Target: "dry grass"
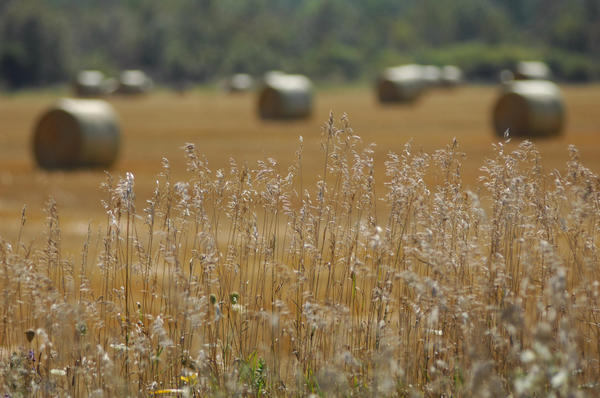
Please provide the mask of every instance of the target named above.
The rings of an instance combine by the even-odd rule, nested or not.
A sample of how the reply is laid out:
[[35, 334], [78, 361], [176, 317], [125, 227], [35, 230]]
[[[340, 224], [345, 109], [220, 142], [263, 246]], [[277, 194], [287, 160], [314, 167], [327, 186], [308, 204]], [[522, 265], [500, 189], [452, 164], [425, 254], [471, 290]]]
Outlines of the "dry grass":
[[[491, 110], [497, 94], [494, 87], [469, 87], [426, 95], [415, 106], [399, 107], [378, 105], [372, 88], [357, 87], [317, 92], [315, 114], [311, 119], [293, 123], [261, 121], [256, 111], [256, 97], [252, 95], [231, 96], [217, 92], [192, 92], [184, 97], [169, 93], [159, 93], [141, 98], [113, 98], [109, 100], [120, 116], [123, 136], [122, 156], [111, 173], [119, 176], [130, 170], [136, 175], [138, 196], [146, 199], [153, 191], [155, 174], [159, 172], [162, 156], [171, 160], [175, 180], [184, 174], [185, 166], [180, 154], [182, 146], [188, 142], [196, 143], [213, 169], [226, 168], [230, 156], [240, 162], [274, 157], [284, 164], [291, 164], [300, 134], [305, 138], [305, 174], [312, 182], [320, 172], [319, 137], [321, 125], [331, 111], [339, 115], [346, 113], [351, 116], [353, 126], [366, 143], [375, 142], [375, 174], [382, 176], [387, 151], [401, 152], [404, 144], [411, 140], [414, 147], [430, 153], [442, 147], [456, 137], [467, 156], [463, 161], [465, 185], [472, 186], [477, 181], [484, 159], [492, 155], [491, 144], [496, 141], [491, 124]], [[94, 233], [103, 219], [103, 211], [98, 202], [98, 187], [104, 179], [103, 171], [83, 171], [64, 173], [47, 173], [35, 167], [30, 146], [31, 132], [36, 119], [56, 98], [48, 94], [26, 94], [0, 98], [0, 236], [16, 239], [18, 221], [24, 202], [28, 207], [29, 226], [24, 232], [27, 241], [42, 239], [40, 227], [45, 217], [41, 209], [49, 196], [53, 197], [61, 210], [62, 229], [72, 250], [78, 250], [86, 236], [88, 221], [94, 222]], [[568, 156], [567, 146], [573, 144], [580, 150], [582, 159], [593, 171], [600, 172], [600, 148], [596, 145], [600, 119], [597, 109], [600, 98], [600, 85], [563, 87], [567, 109], [567, 130], [561, 138], [536, 142], [543, 157], [546, 170], [563, 169]], [[380, 182], [376, 189], [382, 193], [383, 186]]]
[[[7, 200], [3, 213], [17, 202], [31, 204], [21, 223], [16, 216], [0, 244], [2, 362], [0, 372], [3, 391], [13, 396], [237, 395], [410, 396], [597, 396], [600, 354], [598, 248], [600, 189], [598, 176], [587, 167], [594, 125], [573, 120], [567, 136], [554, 142], [490, 144], [491, 134], [469, 141], [472, 122], [452, 120], [455, 110], [448, 104], [438, 121], [468, 130], [454, 142], [440, 126], [426, 138], [417, 135], [412, 144], [397, 143], [390, 121], [406, 116], [406, 124], [420, 134], [415, 114], [422, 111], [386, 108], [360, 128], [382, 138], [377, 150], [367, 144], [373, 136], [360, 140], [346, 119], [329, 119], [323, 128], [302, 124], [261, 123], [245, 113], [246, 98], [212, 98], [213, 116], [237, 106], [239, 117], [212, 126], [199, 115], [194, 129], [167, 127], [179, 118], [150, 120], [138, 131], [126, 124], [156, 113], [142, 110], [170, 102], [149, 97], [143, 104], [116, 101], [131, 141], [113, 178], [103, 176], [103, 190], [98, 190], [100, 176], [90, 172], [47, 174], [33, 170], [28, 161], [8, 152], [2, 194]], [[54, 191], [65, 195], [44, 203], [44, 234], [37, 235], [36, 199]], [[87, 231], [79, 250], [63, 229], [66, 220]], [[149, 172], [170, 143], [180, 153], [163, 160], [158, 177]], [[556, 145], [566, 153], [557, 172], [544, 171], [558, 160], [547, 159]], [[346, 92], [329, 94], [361, 116]], [[206, 140], [180, 148], [195, 130]], [[573, 139], [588, 144], [581, 153], [564, 142]], [[485, 88], [470, 89], [474, 98], [492, 97]], [[479, 144], [478, 165], [464, 155]], [[230, 152], [242, 160], [222, 162], [222, 152]], [[235, 141], [241, 139], [240, 150], [222, 143]], [[281, 154], [282, 163], [261, 155]], [[104, 220], [87, 229], [87, 219]], [[468, 119], [480, 116], [462, 109]], [[161, 128], [173, 133], [168, 138], [160, 134]], [[35, 194], [34, 179], [43, 192]], [[181, 104], [198, 102], [184, 97]], [[444, 137], [443, 144], [430, 137]]]

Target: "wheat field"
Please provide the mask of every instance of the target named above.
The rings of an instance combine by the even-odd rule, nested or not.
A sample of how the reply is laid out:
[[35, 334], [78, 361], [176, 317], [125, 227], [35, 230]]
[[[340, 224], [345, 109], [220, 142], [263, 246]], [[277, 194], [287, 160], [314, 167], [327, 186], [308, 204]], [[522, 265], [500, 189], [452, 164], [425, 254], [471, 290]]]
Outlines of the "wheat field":
[[600, 86], [563, 86], [568, 115], [566, 132], [559, 138], [531, 142], [499, 139], [491, 133], [490, 111], [498, 91], [493, 87], [475, 86], [430, 93], [412, 107], [380, 106], [366, 87], [328, 89], [318, 93], [314, 115], [306, 122], [264, 122], [256, 117], [255, 97], [200, 90], [182, 95], [161, 92], [142, 98], [109, 98], [121, 118], [123, 145], [120, 159], [108, 175], [102, 171], [47, 172], [36, 169], [30, 153], [30, 132], [37, 116], [54, 100], [51, 94], [23, 94], [0, 98], [0, 275], [3, 285], [0, 366], [1, 391], [10, 396], [475, 396], [479, 397], [596, 396], [600, 391], [600, 274], [598, 270], [600, 135]]

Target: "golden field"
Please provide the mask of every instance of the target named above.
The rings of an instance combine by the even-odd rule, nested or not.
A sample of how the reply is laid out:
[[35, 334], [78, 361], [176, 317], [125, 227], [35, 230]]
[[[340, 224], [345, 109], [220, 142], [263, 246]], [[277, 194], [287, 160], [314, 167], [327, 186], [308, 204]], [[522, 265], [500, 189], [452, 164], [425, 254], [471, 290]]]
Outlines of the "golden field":
[[[490, 112], [497, 93], [492, 87], [471, 86], [452, 91], [433, 91], [412, 107], [379, 106], [367, 88], [330, 89], [317, 92], [315, 115], [307, 122], [265, 122], [257, 119], [253, 95], [229, 96], [218, 92], [158, 93], [143, 98], [109, 98], [122, 119], [123, 149], [110, 182], [102, 171], [47, 172], [36, 169], [28, 150], [34, 118], [55, 99], [48, 95], [25, 94], [2, 99], [0, 203], [0, 390], [10, 396], [110, 397], [115, 396], [238, 396], [583, 397], [600, 395], [600, 207], [598, 86], [563, 87], [568, 113], [567, 129], [561, 137], [531, 143], [516, 140], [501, 145], [490, 129]], [[21, 228], [21, 210], [26, 204], [26, 224]]]
[[[116, 178], [128, 171], [134, 174], [138, 200], [146, 201], [154, 187], [155, 176], [160, 172], [161, 158], [166, 157], [172, 165], [173, 181], [186, 174], [182, 147], [187, 143], [195, 143], [213, 170], [228, 167], [229, 158], [247, 162], [251, 168], [259, 161], [272, 156], [286, 168], [293, 160], [300, 136], [304, 138], [304, 176], [308, 183], [314, 182], [322, 171], [323, 154], [318, 147], [322, 130], [331, 110], [337, 120], [346, 113], [355, 132], [366, 143], [375, 143], [376, 180], [383, 181], [383, 165], [388, 152], [400, 153], [405, 143], [412, 141], [414, 149], [430, 153], [447, 145], [456, 137], [461, 151], [465, 153], [463, 179], [467, 185], [475, 186], [484, 159], [492, 155], [492, 144], [501, 141], [493, 132], [491, 125], [491, 111], [498, 93], [494, 86], [471, 86], [452, 90], [439, 90], [428, 93], [415, 104], [407, 106], [381, 106], [370, 87], [329, 89], [316, 92], [314, 115], [308, 120], [285, 122], [261, 121], [256, 110], [256, 96], [250, 93], [231, 95], [217, 91], [193, 91], [183, 95], [163, 91], [144, 97], [114, 97], [108, 99], [119, 115], [122, 129], [122, 146], [118, 161], [110, 172]], [[71, 240], [64, 242], [78, 251], [91, 220], [96, 227], [104, 218], [100, 185], [105, 179], [104, 171], [47, 172], [37, 168], [33, 158], [30, 139], [36, 120], [59, 96], [55, 94], [26, 94], [0, 97], [0, 236], [13, 240], [17, 235], [23, 205], [27, 205], [27, 226], [23, 232], [29, 240], [39, 238], [44, 216], [42, 210], [47, 199], [52, 196], [58, 204], [63, 231]], [[554, 169], [564, 170], [568, 145], [573, 144], [579, 149], [583, 163], [594, 171], [600, 171], [600, 111], [600, 85], [562, 87], [567, 111], [567, 125], [562, 137], [535, 141], [548, 172]]]

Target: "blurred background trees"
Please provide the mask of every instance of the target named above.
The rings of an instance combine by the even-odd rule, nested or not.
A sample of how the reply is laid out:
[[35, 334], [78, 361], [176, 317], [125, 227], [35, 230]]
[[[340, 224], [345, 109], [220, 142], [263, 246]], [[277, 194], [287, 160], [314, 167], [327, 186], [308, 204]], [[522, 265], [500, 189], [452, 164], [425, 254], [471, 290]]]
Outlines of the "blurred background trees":
[[110, 74], [126, 68], [142, 68], [157, 80], [167, 83], [185, 81], [203, 83], [237, 72], [259, 74], [272, 69], [308, 74], [316, 80], [338, 82], [373, 78], [382, 67], [404, 62], [458, 64], [470, 78], [486, 80], [496, 79], [498, 71], [521, 59], [542, 59], [550, 64], [558, 80], [585, 81], [600, 78], [600, 0], [430, 0], [169, 0], [0, 0], [0, 84], [9, 89], [65, 82], [79, 69], [98, 69]]

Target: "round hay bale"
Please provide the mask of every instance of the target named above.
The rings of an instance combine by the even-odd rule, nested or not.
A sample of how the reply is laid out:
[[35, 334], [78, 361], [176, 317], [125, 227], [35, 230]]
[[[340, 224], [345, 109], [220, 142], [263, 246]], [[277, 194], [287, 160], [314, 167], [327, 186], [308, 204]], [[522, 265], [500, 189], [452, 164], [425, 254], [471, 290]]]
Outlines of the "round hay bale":
[[441, 68], [440, 86], [444, 87], [455, 87], [461, 84], [463, 80], [463, 73], [461, 69], [456, 66], [452, 65], [447, 65]]
[[272, 78], [275, 78], [279, 76], [283, 76], [287, 74], [286, 73], [282, 71], [278, 70], [272, 70], [265, 72], [262, 79], [262, 83], [264, 84], [264, 83]]
[[514, 80], [551, 80], [551, 73], [550, 69], [546, 63], [539, 61], [522, 61], [517, 63], [514, 73]]
[[508, 128], [510, 136], [525, 137], [535, 137], [554, 136], [560, 134], [564, 124], [565, 116], [565, 111], [562, 96], [559, 89], [554, 83], [546, 81], [525, 80], [527, 81], [518, 81], [505, 85], [493, 109], [493, 122], [496, 134], [502, 137]]
[[405, 103], [414, 102], [423, 92], [427, 85], [423, 77], [423, 68], [419, 65], [402, 65], [404, 66], [393, 67], [385, 69], [378, 80], [377, 87], [378, 100], [383, 103], [396, 103], [394, 102]]
[[442, 80], [442, 70], [440, 67], [433, 65], [423, 65], [421, 70], [422, 76], [424, 80], [427, 87], [440, 87]]
[[254, 79], [249, 74], [240, 73], [232, 75], [227, 81], [225, 87], [227, 92], [232, 93], [237, 93], [250, 91], [254, 86]]
[[265, 77], [263, 86], [259, 93], [258, 106], [260, 116], [265, 119], [283, 119], [304, 118], [309, 116], [312, 111], [313, 88], [310, 79], [302, 75], [288, 75], [281, 73], [275, 73]]
[[126, 70], [121, 73], [119, 79], [119, 85], [117, 91], [119, 94], [136, 95], [148, 93], [153, 87], [153, 82], [151, 78], [146, 75], [146, 73], [140, 70]]
[[72, 87], [76, 96], [83, 97], [92, 97], [101, 96], [106, 94], [105, 76], [102, 72], [95, 70], [83, 70], [78, 73]]
[[33, 137], [33, 150], [36, 161], [40, 167], [47, 169], [69, 169], [87, 167], [108, 167], [116, 160], [120, 143], [120, 133], [116, 114], [109, 104], [101, 100], [61, 99], [41, 116], [35, 127]]

